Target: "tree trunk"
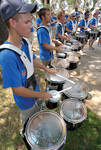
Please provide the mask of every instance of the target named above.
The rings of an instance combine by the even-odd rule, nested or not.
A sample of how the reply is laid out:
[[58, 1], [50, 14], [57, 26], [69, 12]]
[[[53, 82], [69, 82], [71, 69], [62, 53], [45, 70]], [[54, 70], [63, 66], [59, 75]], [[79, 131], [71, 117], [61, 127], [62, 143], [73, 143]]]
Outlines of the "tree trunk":
[[1, 16], [1, 13], [0, 15], [0, 45], [4, 43], [5, 39], [6, 41], [8, 36], [8, 31], [6, 26]]

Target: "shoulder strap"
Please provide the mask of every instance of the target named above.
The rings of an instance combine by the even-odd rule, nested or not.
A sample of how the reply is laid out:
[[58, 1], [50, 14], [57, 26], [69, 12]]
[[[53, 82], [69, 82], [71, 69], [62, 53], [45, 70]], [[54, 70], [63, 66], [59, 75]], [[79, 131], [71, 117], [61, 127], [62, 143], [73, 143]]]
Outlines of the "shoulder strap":
[[6, 48], [11, 50], [19, 54], [20, 55], [22, 55], [22, 51], [17, 47], [13, 45], [9, 44], [3, 44], [0, 46], [0, 50], [5, 49]]
[[49, 31], [47, 27], [45, 26], [40, 26], [36, 29], [39, 30], [41, 28], [45, 28], [48, 32], [49, 34]]
[[[6, 48], [11, 50], [19, 54], [20, 55], [22, 55], [22, 51], [17, 47], [11, 44], [4, 44], [0, 45], [0, 50], [5, 49]], [[28, 39], [24, 38], [24, 39], [27, 43], [29, 48], [30, 51], [31, 49], [31, 44]]]

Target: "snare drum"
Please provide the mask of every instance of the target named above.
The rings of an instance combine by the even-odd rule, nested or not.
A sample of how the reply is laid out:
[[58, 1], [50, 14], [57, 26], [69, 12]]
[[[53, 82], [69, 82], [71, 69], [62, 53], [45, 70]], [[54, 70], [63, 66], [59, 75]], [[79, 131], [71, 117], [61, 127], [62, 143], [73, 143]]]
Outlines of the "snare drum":
[[60, 115], [55, 112], [49, 111], [40, 111], [31, 117], [26, 124], [25, 129], [24, 136], [27, 142], [32, 150], [61, 150], [61, 149], [63, 145], [66, 140], [66, 126], [64, 121]]
[[73, 51], [72, 52], [68, 52], [67, 55], [70, 56], [79, 57], [77, 58], [81, 59], [81, 54], [77, 52]]
[[61, 58], [65, 59], [67, 56], [67, 54], [65, 53], [57, 53], [56, 56], [57, 58]]
[[98, 31], [94, 31], [90, 30], [89, 33], [90, 38], [91, 42], [92, 40], [96, 40], [98, 35]]
[[78, 34], [77, 32], [76, 37], [76, 39], [83, 44], [85, 44], [87, 42], [86, 39], [86, 34]]
[[72, 87], [72, 88], [68, 90], [63, 92], [64, 94], [63, 95], [64, 99], [69, 98], [76, 98], [82, 101], [89, 96], [88, 95], [89, 90], [87, 85], [83, 82], [79, 80], [73, 80], [75, 84], [72, 83], [68, 81], [65, 83], [64, 82], [63, 89], [65, 89], [71, 87]]
[[[63, 86], [64, 82], [65, 84], [65, 79], [58, 77], [60, 76], [50, 74], [47, 72], [45, 73], [46, 85], [49, 89], [50, 90], [55, 90], [59, 91], [62, 90]], [[61, 68], [63, 69], [61, 69], [57, 68], [55, 69], [57, 73], [58, 74], [68, 79], [70, 76], [70, 74], [68, 70], [66, 69]]]
[[66, 58], [69, 62], [70, 63], [69, 70], [77, 68], [77, 66], [79, 62], [79, 58], [74, 56], [70, 56]]
[[67, 125], [67, 129], [71, 130], [76, 129], [81, 126], [82, 122], [87, 118], [87, 110], [84, 104], [77, 99], [75, 98], [71, 98], [69, 99], [65, 99], [60, 105], [60, 106], [59, 110], [60, 114], [66, 123]]
[[68, 68], [70, 64], [69, 63], [67, 59], [55, 58], [53, 60], [52, 58], [51, 65], [53, 68]]
[[48, 109], [55, 109], [58, 105], [61, 99], [61, 95], [58, 91], [54, 90], [49, 90], [51, 91], [46, 91], [51, 94], [52, 94], [53, 97], [51, 98], [47, 101], [46, 100], [46, 105]]

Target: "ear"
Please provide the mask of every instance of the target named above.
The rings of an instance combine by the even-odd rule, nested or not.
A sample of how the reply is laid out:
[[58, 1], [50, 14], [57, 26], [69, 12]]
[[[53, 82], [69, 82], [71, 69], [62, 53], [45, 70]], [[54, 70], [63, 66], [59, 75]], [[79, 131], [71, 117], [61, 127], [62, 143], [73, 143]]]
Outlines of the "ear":
[[14, 28], [15, 28], [15, 20], [11, 18], [9, 21], [11, 27]]
[[44, 16], [41, 16], [42, 20], [44, 20]]

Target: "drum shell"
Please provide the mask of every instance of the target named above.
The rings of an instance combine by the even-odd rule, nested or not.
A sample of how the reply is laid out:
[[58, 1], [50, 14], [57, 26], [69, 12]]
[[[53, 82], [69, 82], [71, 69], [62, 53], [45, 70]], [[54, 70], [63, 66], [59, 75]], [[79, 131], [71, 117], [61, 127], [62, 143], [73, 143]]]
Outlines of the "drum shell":
[[56, 56], [57, 58], [61, 58], [65, 59], [67, 56], [67, 54], [65, 53], [57, 53]]
[[78, 63], [72, 62], [70, 62], [69, 70], [76, 69], [78, 65]]
[[91, 31], [93, 30], [89, 31], [89, 33], [90, 39], [95, 40], [97, 39], [98, 35], [98, 31]]
[[[58, 105], [61, 99], [61, 94], [57, 92], [59, 91], [54, 90], [49, 90], [51, 91], [46, 91], [51, 94], [56, 93], [58, 94], [57, 98], [55, 98], [55, 100], [53, 95], [53, 98], [52, 98], [47, 101], [46, 100], [46, 105], [48, 109], [55, 109]], [[52, 99], [52, 100], [51, 101], [51, 99]]]
[[[66, 60], [68, 60], [70, 64], [69, 66], [69, 70], [76, 69], [78, 65], [79, 61], [79, 59], [79, 58], [74, 56], [70, 56], [66, 58], [68, 59]], [[70, 57], [75, 58], [77, 58], [78, 60], [78, 61], [72, 60], [69, 61], [68, 58]]]
[[59, 103], [60, 102], [56, 102], [54, 103], [50, 101], [46, 101], [46, 105], [48, 109], [54, 109], [58, 107]]
[[55, 90], [59, 91], [62, 90], [63, 86], [63, 85], [65, 82], [66, 81], [60, 82], [55, 82], [49, 81], [46, 79], [45, 78], [46, 83], [46, 87], [49, 87], [50, 90]]
[[86, 35], [84, 34], [85, 35], [81, 34], [76, 34], [76, 40], [77, 40], [83, 44], [85, 44], [87, 42], [86, 39]]
[[62, 150], [63, 144], [64, 144], [66, 140], [66, 136], [67, 132], [66, 129], [66, 125], [63, 119], [58, 113], [50, 111], [51, 110], [45, 110], [41, 111], [35, 114], [27, 120], [26, 124], [24, 126], [24, 130], [23, 135], [26, 141], [26, 145], [28, 149], [29, 150], [45, 150], [42, 148], [34, 148], [31, 144], [27, 136], [28, 136], [27, 130], [29, 129], [27, 129], [29, 124], [30, 120], [34, 118], [34, 115], [35, 117], [38, 113], [42, 113], [47, 112], [51, 114], [51, 113], [56, 114], [57, 114], [57, 117], [58, 115], [61, 119], [60, 120], [62, 121], [60, 121], [63, 125], [63, 131], [64, 129], [63, 133], [65, 131], [64, 139], [62, 140], [60, 144], [57, 145], [57, 149], [55, 148], [51, 148], [47, 150]]
[[101, 30], [99, 30], [97, 37], [101, 38]]

